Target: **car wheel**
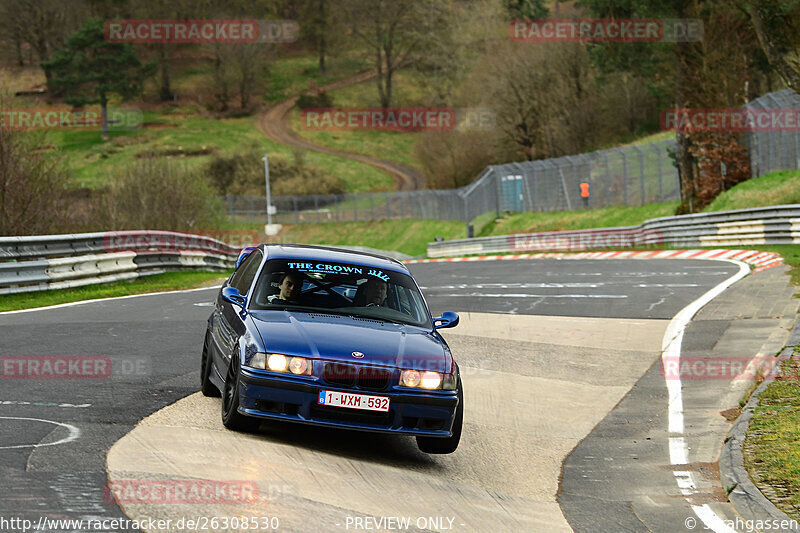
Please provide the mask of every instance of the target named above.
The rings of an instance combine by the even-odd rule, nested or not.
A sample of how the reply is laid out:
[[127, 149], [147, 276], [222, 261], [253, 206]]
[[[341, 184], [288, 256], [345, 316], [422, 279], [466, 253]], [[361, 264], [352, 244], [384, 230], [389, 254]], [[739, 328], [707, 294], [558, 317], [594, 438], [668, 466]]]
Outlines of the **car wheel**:
[[222, 421], [224, 426], [229, 429], [239, 431], [254, 431], [259, 426], [260, 421], [256, 419], [244, 416], [238, 412], [239, 404], [239, 368], [238, 353], [234, 353], [229, 366], [225, 382], [222, 398]]
[[207, 332], [205, 337], [202, 354], [201, 365], [201, 391], [204, 396], [209, 397], [218, 397], [221, 395], [219, 389], [210, 381], [210, 373], [212, 369], [212, 364], [210, 352], [210, 334]]
[[462, 431], [463, 419], [463, 390], [459, 377], [458, 386], [458, 405], [456, 411], [452, 429], [452, 436], [444, 438], [430, 437], [424, 437], [420, 436], [416, 437], [417, 445], [422, 452], [430, 454], [446, 454], [453, 453], [457, 448], [459, 444]]

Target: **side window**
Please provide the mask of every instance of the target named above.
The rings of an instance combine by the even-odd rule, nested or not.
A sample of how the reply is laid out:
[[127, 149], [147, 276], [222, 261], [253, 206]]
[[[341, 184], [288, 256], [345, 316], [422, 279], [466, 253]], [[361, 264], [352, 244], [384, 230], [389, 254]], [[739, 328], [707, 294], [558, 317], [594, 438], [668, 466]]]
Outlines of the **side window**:
[[232, 277], [230, 285], [238, 290], [244, 296], [252, 283], [262, 259], [262, 254], [260, 250], [256, 250], [249, 255], [240, 265]]
[[408, 312], [406, 310], [410, 308], [409, 298], [408, 297], [407, 290], [401, 286], [397, 286], [397, 294], [400, 306], [400, 310], [406, 314]]

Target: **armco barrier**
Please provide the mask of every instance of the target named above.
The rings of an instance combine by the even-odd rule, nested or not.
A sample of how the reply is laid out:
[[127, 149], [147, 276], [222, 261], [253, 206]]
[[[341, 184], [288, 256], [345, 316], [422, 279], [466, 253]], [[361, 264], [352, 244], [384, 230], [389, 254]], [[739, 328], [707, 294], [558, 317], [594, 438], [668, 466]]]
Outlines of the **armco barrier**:
[[732, 246], [793, 244], [800, 243], [800, 205], [786, 205], [651, 219], [638, 226], [566, 231], [543, 232], [436, 242], [428, 243], [428, 256], [433, 257], [509, 252], [542, 251], [583, 251], [613, 248], [629, 248], [641, 246], [666, 244], [685, 247]]
[[167, 270], [193, 269], [198, 270], [225, 270], [233, 268], [240, 249], [206, 236], [160, 231], [130, 231], [59, 235], [11, 237], [0, 237], [0, 295], [75, 287], [134, 278], [163, 272]]

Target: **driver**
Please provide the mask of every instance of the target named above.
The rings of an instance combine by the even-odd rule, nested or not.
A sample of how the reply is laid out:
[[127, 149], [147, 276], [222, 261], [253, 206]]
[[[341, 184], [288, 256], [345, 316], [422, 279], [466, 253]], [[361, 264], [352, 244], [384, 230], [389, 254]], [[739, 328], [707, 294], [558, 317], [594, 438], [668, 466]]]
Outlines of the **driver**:
[[365, 285], [365, 306], [382, 306], [387, 296], [387, 283], [377, 278], [370, 278]]
[[299, 272], [293, 271], [289, 271], [283, 275], [279, 284], [280, 294], [269, 297], [269, 302], [275, 304], [288, 303], [297, 301], [300, 295], [303, 283], [303, 277]]

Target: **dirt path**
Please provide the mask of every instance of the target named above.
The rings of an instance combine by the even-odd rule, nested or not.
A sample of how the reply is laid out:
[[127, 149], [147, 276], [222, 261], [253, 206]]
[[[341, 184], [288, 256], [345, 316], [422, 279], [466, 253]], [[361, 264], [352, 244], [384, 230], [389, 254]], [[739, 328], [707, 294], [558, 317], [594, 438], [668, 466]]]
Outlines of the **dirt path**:
[[[259, 128], [270, 139], [285, 145], [343, 157], [371, 165], [390, 175], [395, 182], [398, 190], [414, 190], [424, 188], [425, 178], [421, 171], [410, 166], [365, 155], [347, 152], [316, 144], [297, 135], [289, 126], [289, 114], [295, 105], [297, 95], [281, 102], [258, 117]], [[374, 78], [375, 74], [371, 72], [365, 72], [348, 78], [320, 86], [320, 90], [328, 91], [364, 82]]]

